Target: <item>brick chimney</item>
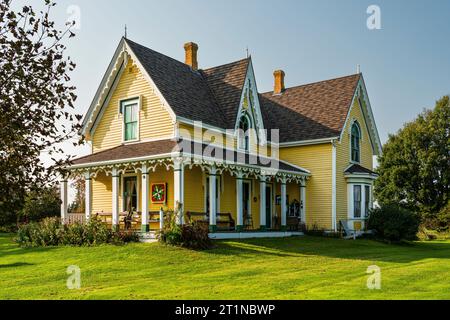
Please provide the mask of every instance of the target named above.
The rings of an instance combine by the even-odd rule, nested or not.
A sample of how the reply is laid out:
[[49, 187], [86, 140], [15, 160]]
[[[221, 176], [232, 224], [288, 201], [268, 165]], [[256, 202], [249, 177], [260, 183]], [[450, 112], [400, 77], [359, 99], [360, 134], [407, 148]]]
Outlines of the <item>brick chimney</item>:
[[198, 70], [198, 63], [197, 56], [198, 46], [197, 44], [193, 42], [189, 42], [184, 45], [185, 53], [185, 63], [191, 67], [194, 71]]
[[274, 72], [274, 78], [275, 82], [274, 87], [274, 94], [280, 94], [284, 92], [285, 88], [284, 80], [285, 76], [285, 72], [281, 70], [277, 70], [275, 71]]

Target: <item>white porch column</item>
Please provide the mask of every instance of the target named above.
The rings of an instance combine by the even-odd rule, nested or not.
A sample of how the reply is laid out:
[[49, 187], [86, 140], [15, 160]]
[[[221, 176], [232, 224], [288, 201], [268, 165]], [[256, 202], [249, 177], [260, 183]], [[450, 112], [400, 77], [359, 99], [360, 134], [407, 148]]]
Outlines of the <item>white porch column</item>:
[[174, 209], [175, 211], [179, 205], [180, 212], [179, 213], [178, 224], [181, 225], [184, 223], [184, 166], [181, 160], [174, 163]]
[[261, 177], [260, 182], [260, 230], [264, 231], [265, 230], [266, 230], [267, 223], [266, 218], [266, 177]]
[[286, 181], [284, 178], [281, 183], [281, 228], [282, 230], [286, 230], [287, 228], [287, 208], [286, 203], [287, 199], [286, 194], [287, 194], [286, 187]]
[[243, 231], [244, 226], [243, 211], [243, 178], [242, 174], [238, 174], [236, 178], [236, 184], [237, 182], [236, 191], [236, 208], [237, 216], [236, 231], [240, 232]]
[[164, 212], [162, 208], [161, 208], [159, 212], [160, 218], [160, 230], [163, 230], [164, 226]]
[[112, 229], [118, 231], [120, 227], [119, 224], [119, 178], [120, 176], [118, 171], [117, 168], [113, 168], [112, 173]]
[[217, 210], [216, 196], [217, 188], [217, 171], [215, 166], [212, 166], [210, 170], [209, 181], [209, 185], [210, 189], [209, 192], [210, 214], [210, 231], [212, 232], [216, 232], [217, 230], [217, 224], [216, 220]]
[[66, 224], [68, 221], [67, 222], [68, 214], [68, 183], [67, 179], [63, 178], [60, 182], [60, 186], [61, 204], [61, 220], [62, 224]]
[[302, 203], [301, 214], [301, 222], [305, 224], [306, 226], [306, 181], [304, 181], [300, 186], [301, 199]]
[[90, 172], [89, 171], [85, 173], [85, 217], [86, 221], [89, 221], [92, 212], [92, 185]]
[[149, 232], [150, 228], [149, 227], [149, 174], [148, 169], [146, 164], [142, 164], [141, 187], [141, 208], [142, 212], [141, 225], [141, 231], [144, 232]]

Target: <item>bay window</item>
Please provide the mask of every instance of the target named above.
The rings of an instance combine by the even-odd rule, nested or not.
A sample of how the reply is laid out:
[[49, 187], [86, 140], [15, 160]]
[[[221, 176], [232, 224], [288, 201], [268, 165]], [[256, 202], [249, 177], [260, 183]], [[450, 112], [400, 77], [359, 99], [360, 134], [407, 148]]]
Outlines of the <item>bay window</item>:
[[354, 185], [354, 193], [353, 197], [354, 201], [354, 218], [361, 218], [361, 211], [362, 189], [361, 185]]

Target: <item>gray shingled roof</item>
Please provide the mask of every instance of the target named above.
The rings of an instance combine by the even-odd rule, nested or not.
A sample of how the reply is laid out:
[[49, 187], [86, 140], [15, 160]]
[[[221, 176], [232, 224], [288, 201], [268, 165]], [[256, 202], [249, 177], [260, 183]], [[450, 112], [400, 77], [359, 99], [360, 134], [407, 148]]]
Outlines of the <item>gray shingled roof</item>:
[[361, 75], [357, 74], [348, 76], [295, 87], [286, 89], [281, 95], [275, 95], [271, 92], [260, 94], [260, 101], [266, 129], [280, 129], [280, 142], [309, 140], [338, 137], [343, 129], [354, 94]]
[[229, 128], [234, 128], [237, 115], [247, 72], [249, 66], [250, 58], [241, 60], [224, 65], [203, 70], [202, 71], [208, 84], [212, 91], [224, 115], [227, 122], [224, 124]]
[[195, 121], [202, 121], [208, 124], [220, 127], [226, 122], [222, 112], [207, 83], [201, 73], [192, 70], [188, 65], [143, 46], [136, 43], [130, 40], [126, 39], [127, 44], [128, 44], [173, 110], [176, 115]]
[[259, 167], [268, 168], [273, 165], [280, 170], [308, 174], [308, 172], [286, 162], [282, 162], [275, 159], [269, 159], [264, 157], [241, 152], [228, 150], [218, 147], [212, 148], [208, 145], [190, 141], [177, 141], [168, 139], [164, 140], [122, 145], [73, 160], [71, 165], [89, 165], [95, 163], [100, 163], [125, 160], [162, 155], [167, 155], [173, 152], [183, 152], [200, 156], [216, 158], [231, 161], [234, 163], [244, 165], [255, 165]]
[[[188, 65], [129, 40], [125, 39], [177, 116], [204, 123], [225, 129], [234, 128], [242, 92], [250, 60], [249, 58], [205, 70], [193, 71]], [[344, 127], [347, 114], [361, 75], [357, 74], [348, 76], [290, 88], [286, 89], [281, 95], [275, 95], [271, 92], [264, 93], [259, 95], [262, 115], [266, 129], [280, 129], [280, 142], [311, 140], [338, 137]]]
[[347, 168], [344, 173], [347, 174], [362, 174], [377, 175], [377, 173], [358, 164], [354, 164]]

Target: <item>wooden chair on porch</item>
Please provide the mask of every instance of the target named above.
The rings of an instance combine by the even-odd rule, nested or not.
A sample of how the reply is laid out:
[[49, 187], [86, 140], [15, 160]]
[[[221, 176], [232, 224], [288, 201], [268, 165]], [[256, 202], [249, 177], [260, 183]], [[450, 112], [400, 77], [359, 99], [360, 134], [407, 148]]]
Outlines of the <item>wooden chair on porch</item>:
[[218, 230], [229, 231], [234, 231], [235, 229], [235, 222], [233, 218], [232, 217], [231, 213], [217, 213], [217, 220], [216, 222]]
[[254, 230], [254, 227], [253, 220], [252, 216], [247, 215], [246, 217], [245, 215], [244, 222], [244, 230], [248, 231], [253, 230]]
[[[217, 213], [217, 218], [216, 223], [218, 230], [225, 231], [233, 231], [235, 228], [235, 222], [233, 218], [232, 217], [231, 213]], [[187, 212], [186, 215], [188, 217], [188, 221], [193, 222], [195, 222], [204, 224], [209, 225], [209, 217], [208, 213], [202, 212]]]
[[109, 226], [113, 225], [112, 224], [112, 213], [104, 212], [97, 212], [95, 215], [101, 222]]
[[187, 219], [188, 217], [188, 222], [195, 222], [209, 225], [209, 221], [208, 214], [204, 212], [187, 212], [186, 215]]
[[139, 228], [142, 222], [142, 216], [140, 212], [134, 212], [132, 211], [127, 213], [123, 220], [124, 222], [124, 226], [125, 230], [139, 230]]

